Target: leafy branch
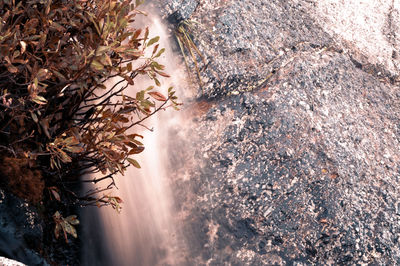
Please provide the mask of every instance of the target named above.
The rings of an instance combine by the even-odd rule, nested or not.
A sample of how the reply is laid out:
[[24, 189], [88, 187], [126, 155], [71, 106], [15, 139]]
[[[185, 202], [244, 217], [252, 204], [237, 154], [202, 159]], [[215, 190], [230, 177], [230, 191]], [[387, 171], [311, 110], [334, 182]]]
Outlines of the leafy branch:
[[[0, 143], [1, 159], [10, 158], [23, 159], [24, 165], [41, 172], [51, 199], [61, 203], [68, 200], [67, 204], [91, 204], [110, 205], [119, 212], [121, 201], [118, 197], [101, 194], [115, 186], [114, 176], [119, 173], [123, 175], [129, 165], [140, 168], [135, 156], [144, 151], [143, 136], [134, 132], [136, 127], [145, 126], [143, 122], [160, 111], [169, 108], [180, 109], [173, 87], [162, 93], [160, 77], [169, 77], [164, 66], [157, 61], [166, 50], [159, 47], [159, 36], [151, 37], [148, 28], [134, 28], [135, 16], [143, 13], [137, 7], [144, 1], [115, 0], [99, 1], [30, 0], [26, 1], [0, 1]], [[66, 187], [74, 182], [91, 182], [95, 184], [104, 180], [112, 181], [105, 187], [90, 191], [84, 196], [76, 195]], [[54, 216], [56, 238], [62, 230], [67, 241], [67, 234], [75, 235], [74, 226], [77, 220], [62, 217], [57, 211]], [[127, 89], [135, 85], [135, 78], [146, 75], [154, 85], [138, 89], [135, 95], [127, 95]], [[181, 31], [184, 44], [198, 52], [189, 35]], [[29, 197], [41, 200], [44, 194], [42, 190], [36, 189], [37, 197]], [[82, 181], [78, 180], [83, 174], [96, 176]], [[146, 56], [148, 50], [153, 52]]]

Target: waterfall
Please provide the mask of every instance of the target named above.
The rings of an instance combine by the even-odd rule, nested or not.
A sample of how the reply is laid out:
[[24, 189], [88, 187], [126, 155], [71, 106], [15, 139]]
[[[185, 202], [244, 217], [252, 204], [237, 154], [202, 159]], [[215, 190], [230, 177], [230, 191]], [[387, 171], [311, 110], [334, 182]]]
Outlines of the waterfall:
[[[168, 164], [168, 142], [175, 137], [169, 135], [170, 129], [180, 125], [181, 114], [171, 108], [148, 119], [146, 126], [154, 128], [153, 132], [140, 128], [135, 128], [136, 132], [144, 136], [145, 151], [135, 158], [141, 164], [141, 169], [129, 167], [124, 176], [117, 176], [115, 180], [118, 188], [112, 191], [112, 195], [117, 195], [123, 199], [122, 210], [120, 215], [110, 207], [96, 208], [86, 208], [83, 215], [86, 222], [84, 226], [83, 249], [82, 260], [84, 265], [138, 265], [142, 266], [151, 265], [175, 265], [179, 264], [176, 259], [177, 235], [177, 228], [173, 221], [173, 198], [169, 187]], [[182, 88], [186, 86], [186, 79], [185, 68], [181, 65], [180, 56], [173, 49], [171, 43], [172, 38], [162, 20], [152, 6], [147, 5], [139, 9], [147, 11], [148, 16], [137, 16], [139, 21], [134, 22], [136, 27], [149, 26], [151, 37], [160, 36], [160, 47], [164, 47], [166, 51], [159, 61], [166, 66], [166, 70], [171, 78], [161, 80], [162, 84], [160, 91], [165, 93], [169, 86], [174, 86], [181, 101], [184, 96]], [[136, 91], [151, 85], [151, 80], [144, 78], [137, 78], [134, 85], [125, 92], [134, 96]]]

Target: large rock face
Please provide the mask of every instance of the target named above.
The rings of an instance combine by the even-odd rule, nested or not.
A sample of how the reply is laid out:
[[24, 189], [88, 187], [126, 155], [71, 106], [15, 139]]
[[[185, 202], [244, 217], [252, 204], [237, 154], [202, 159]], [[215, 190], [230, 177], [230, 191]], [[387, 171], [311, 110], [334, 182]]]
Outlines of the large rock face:
[[[274, 62], [282, 53], [285, 48], [290, 48], [303, 42], [311, 42], [316, 46], [324, 46], [330, 43], [329, 37], [321, 28], [314, 24], [312, 19], [305, 11], [302, 5], [288, 2], [252, 0], [248, 1], [201, 1], [189, 18], [197, 23], [193, 35], [201, 52], [206, 58], [206, 65], [202, 75], [202, 80], [205, 84], [202, 91], [207, 97], [217, 97], [228, 94], [252, 90], [264, 82], [274, 68]], [[172, 14], [176, 17], [184, 18], [188, 17], [187, 13], [193, 9], [192, 6], [198, 1], [190, 0], [177, 5], [177, 1], [170, 1], [169, 5]]]
[[399, 236], [400, 232], [400, 158], [399, 151], [400, 134], [399, 39], [399, 1], [378, 1], [348, 5], [341, 1], [256, 1], [190, 1], [164, 0], [163, 3], [174, 17], [190, 18], [200, 23], [193, 35], [199, 48], [207, 58], [208, 64], [203, 73], [205, 97], [194, 106], [198, 109], [191, 117], [192, 129], [185, 136], [197, 136], [197, 142], [182, 138], [170, 148], [177, 154], [182, 154], [186, 160], [184, 165], [179, 165], [176, 158], [171, 161], [176, 169], [175, 189], [178, 215], [188, 248], [181, 264], [192, 265], [303, 265], [370, 264], [391, 265], [400, 264]]
[[203, 250], [198, 254], [219, 264], [226, 262], [249, 263], [253, 265], [270, 265], [274, 261], [282, 264], [298, 262], [309, 263], [370, 263], [399, 264], [400, 254], [398, 243], [400, 204], [398, 195], [400, 162], [398, 153], [400, 127], [399, 110], [392, 107], [399, 106], [400, 92], [378, 81], [356, 68], [346, 56], [330, 51], [321, 53], [303, 52], [274, 77], [266, 88], [254, 94], [248, 93], [230, 98], [217, 104], [197, 123], [202, 126], [190, 134], [201, 132], [199, 145], [195, 147], [195, 161], [203, 164], [199, 167], [194, 167], [187, 182], [192, 183], [195, 189], [187, 197], [198, 197], [193, 207], [189, 205], [191, 216], [187, 217], [185, 230], [194, 233], [189, 243], [208, 236], [201, 245], [191, 250]]
[[374, 1], [338, 1], [330, 0], [318, 1], [314, 0], [310, 2], [310, 9], [313, 10], [312, 15], [325, 31], [332, 35], [338, 42], [363, 64], [372, 64], [379, 65], [392, 75], [399, 75], [400, 67], [400, 58], [399, 54], [400, 50], [400, 1], [396, 0]]
[[302, 1], [298, 0], [286, 1], [262, 1], [258, 0], [240, 1], [229, 1], [163, 0], [162, 7], [166, 7], [165, 13], [176, 21], [186, 19], [195, 21], [193, 35], [197, 45], [206, 59], [204, 70], [201, 74], [204, 85], [201, 92], [208, 97], [217, 97], [223, 95], [253, 90], [266, 80], [276, 68], [275, 63], [287, 50], [302, 44], [309, 44], [315, 47], [328, 47], [333, 46], [345, 50], [355, 63], [372, 73], [385, 75], [394, 78], [400, 74], [400, 58], [399, 54], [400, 44], [400, 5], [399, 1], [386, 0], [376, 1], [362, 1], [358, 3], [348, 3], [344, 1]]

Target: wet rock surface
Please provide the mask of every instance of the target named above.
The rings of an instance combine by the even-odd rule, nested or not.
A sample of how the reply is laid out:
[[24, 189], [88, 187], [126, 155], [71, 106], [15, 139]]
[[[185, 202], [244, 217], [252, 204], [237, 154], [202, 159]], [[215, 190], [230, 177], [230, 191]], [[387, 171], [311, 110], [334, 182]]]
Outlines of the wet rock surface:
[[376, 264], [400, 264], [400, 252], [398, 242], [400, 216], [398, 212], [400, 197], [398, 193], [400, 162], [398, 153], [399, 141], [399, 90], [380, 82], [356, 68], [347, 57], [339, 53], [329, 52], [305, 55], [294, 60], [275, 76], [264, 90], [232, 97], [218, 103], [196, 122], [196, 131], [200, 140], [195, 149], [193, 165], [199, 165], [186, 174], [189, 178], [183, 184], [191, 183], [193, 190], [187, 193], [178, 190], [178, 202], [188, 202], [180, 206], [180, 211], [191, 214], [184, 220], [184, 232], [190, 232], [188, 243], [195, 252], [190, 257], [188, 264], [210, 261], [217, 265], [227, 262], [255, 265], [312, 263], [345, 264], [369, 263]]
[[[193, 12], [191, 18], [199, 22], [203, 32], [198, 36], [198, 45], [210, 61], [204, 75], [209, 78], [204, 97], [196, 103], [199, 111], [191, 115], [193, 129], [186, 136], [197, 136], [196, 143], [182, 137], [170, 148], [172, 153], [183, 154], [187, 161], [181, 166], [172, 157], [171, 168], [176, 168], [174, 183], [176, 199], [177, 218], [186, 237], [187, 255], [182, 260], [183, 265], [393, 265], [400, 264], [399, 234], [400, 230], [400, 156], [400, 90], [395, 63], [383, 52], [381, 61], [371, 50], [360, 51], [364, 41], [356, 38], [349, 44], [331, 37], [332, 32], [322, 26], [315, 10], [332, 1], [292, 1], [202, 1]], [[171, 9], [179, 9], [178, 1], [167, 1]], [[231, 53], [236, 49], [247, 45], [248, 49]], [[236, 74], [245, 78], [235, 80]]]
[[43, 226], [37, 215], [37, 210], [31, 207], [26, 203], [14, 196], [0, 189], [0, 255], [4, 257], [15, 259], [28, 265], [48, 265], [37, 252], [38, 248], [43, 246], [42, 240]]
[[[44, 212], [45, 208], [42, 203], [34, 205], [17, 197], [10, 192], [0, 189], [0, 257], [4, 256], [4, 261], [0, 260], [0, 265], [15, 265], [6, 259], [12, 259], [30, 266], [55, 265], [80, 265], [79, 251], [80, 245], [78, 239], [69, 239], [67, 244], [64, 239], [55, 239], [54, 234], [54, 224], [52, 221], [52, 214], [55, 212], [48, 213]], [[47, 206], [51, 212], [54, 206]]]
[[[400, 59], [399, 55], [400, 43], [399, 38], [400, 34], [399, 21], [400, 4], [398, 1], [386, 0], [348, 4], [329, 0], [319, 1], [302, 1], [298, 0], [286, 1], [208, 1], [186, 0], [164, 0], [159, 3], [165, 15], [173, 23], [178, 23], [184, 20], [194, 22], [191, 34], [192, 38], [206, 60], [205, 66], [201, 64], [201, 59], [197, 58], [202, 70], [201, 72], [202, 88], [199, 92], [209, 98], [216, 98], [229, 94], [236, 94], [247, 91], [251, 91], [261, 86], [276, 69], [276, 62], [287, 51], [305, 43], [317, 47], [336, 47], [347, 52], [358, 67], [377, 76], [390, 78], [398, 83], [400, 71]], [[192, 79], [196, 82], [195, 73]], [[188, 59], [190, 53], [186, 51]]]
[[[193, 39], [206, 60], [206, 65], [202, 66], [201, 78], [204, 83], [201, 93], [209, 97], [219, 97], [227, 94], [250, 91], [259, 86], [267, 79], [274, 68], [275, 59], [281, 55], [282, 51], [305, 42], [309, 42], [316, 46], [326, 46], [333, 43], [329, 36], [317, 25], [305, 10], [307, 6], [302, 3], [293, 3], [289, 1], [261, 1], [257, 0], [243, 1], [200, 1], [190, 0], [182, 1], [177, 0], [173, 1], [164, 1], [167, 8], [165, 12], [168, 16], [185, 18], [191, 21], [195, 21], [192, 34]], [[196, 6], [194, 11], [192, 6]], [[191, 14], [189, 18], [187, 14]]]

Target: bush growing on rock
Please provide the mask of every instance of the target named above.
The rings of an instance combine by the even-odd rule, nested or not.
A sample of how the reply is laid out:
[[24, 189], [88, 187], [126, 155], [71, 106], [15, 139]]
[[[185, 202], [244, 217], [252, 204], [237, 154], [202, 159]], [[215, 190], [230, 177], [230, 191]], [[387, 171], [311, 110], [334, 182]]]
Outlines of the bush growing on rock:
[[[165, 49], [159, 49], [158, 37], [150, 38], [148, 28], [138, 29], [131, 27], [136, 15], [142, 13], [136, 8], [142, 1], [137, 2], [112, 0], [106, 1], [33, 0], [27, 1], [5, 0], [0, 2], [0, 155], [0, 174], [11, 181], [2, 183], [20, 196], [36, 204], [43, 198], [44, 185], [50, 189], [53, 199], [60, 200], [65, 195], [75, 203], [113, 204], [109, 197], [100, 196], [99, 192], [106, 190], [114, 185], [113, 175], [123, 173], [129, 164], [140, 167], [134, 156], [144, 150], [140, 135], [131, 132], [133, 128], [158, 111], [170, 106], [177, 108], [178, 104], [172, 87], [165, 96], [156, 89], [160, 86], [159, 76], [168, 77], [163, 66], [156, 61], [163, 53]], [[86, 181], [96, 183], [102, 180], [109, 180], [110, 184], [104, 188], [83, 196], [78, 196], [67, 188], [66, 183], [76, 181], [81, 174], [101, 173], [104, 177]], [[156, 85], [138, 91], [135, 95], [127, 95], [123, 92], [134, 83], [137, 75], [147, 75]]]

